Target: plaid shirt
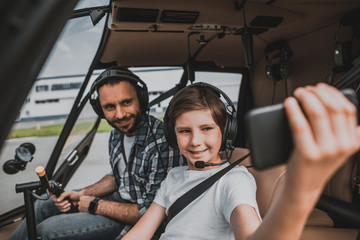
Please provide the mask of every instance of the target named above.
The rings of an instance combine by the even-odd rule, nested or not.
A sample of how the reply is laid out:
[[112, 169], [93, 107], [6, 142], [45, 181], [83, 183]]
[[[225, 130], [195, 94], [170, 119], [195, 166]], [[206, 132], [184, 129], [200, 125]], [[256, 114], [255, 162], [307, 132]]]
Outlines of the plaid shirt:
[[[133, 202], [139, 203], [139, 211], [142, 216], [152, 202], [161, 183], [165, 178], [169, 170], [174, 167], [185, 165], [186, 161], [181, 155], [178, 149], [171, 148], [166, 141], [164, 133], [164, 123], [152, 116], [144, 115], [142, 119], [129, 155], [129, 159], [127, 159], [127, 164], [123, 181], [123, 185], [130, 195]], [[110, 134], [109, 143], [109, 148], [110, 162], [112, 169], [112, 174], [119, 188], [120, 177], [116, 168], [119, 161], [124, 161], [122, 152], [121, 141], [123, 133], [114, 128]], [[122, 237], [129, 231], [132, 226], [127, 224], [119, 236]], [[159, 159], [159, 152], [162, 154]], [[155, 138], [157, 144], [155, 144]]]

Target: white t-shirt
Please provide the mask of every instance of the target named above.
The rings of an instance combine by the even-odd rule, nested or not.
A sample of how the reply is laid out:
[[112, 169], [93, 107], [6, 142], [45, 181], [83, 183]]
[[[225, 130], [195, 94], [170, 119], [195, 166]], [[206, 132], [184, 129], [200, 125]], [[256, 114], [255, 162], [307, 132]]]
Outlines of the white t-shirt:
[[[129, 193], [125, 188], [124, 186], [124, 182], [126, 166], [125, 161], [123, 158], [123, 156], [121, 156], [121, 158], [117, 165], [119, 173], [120, 179], [120, 186], [118, 190], [121, 196], [124, 200], [127, 200], [132, 201], [132, 199]], [[135, 136], [133, 136], [129, 137], [125, 135], [124, 137], [124, 141], [123, 141], [126, 159], [129, 159], [130, 155], [130, 151], [135, 140]]]
[[[260, 219], [261, 219], [256, 200], [256, 183], [253, 177], [244, 166], [236, 166], [223, 176], [206, 191], [191, 203], [170, 221], [160, 239], [162, 240], [171, 239], [202, 239], [206, 240], [213, 239], [235, 239], [230, 222], [230, 216], [235, 207], [241, 204], [246, 204], [254, 207]], [[154, 202], [166, 208], [166, 215], [171, 204], [185, 193], [196, 185], [230, 164], [226, 163], [221, 167], [205, 171], [188, 170], [188, 166], [178, 167], [170, 170], [166, 178], [162, 183], [154, 200]]]

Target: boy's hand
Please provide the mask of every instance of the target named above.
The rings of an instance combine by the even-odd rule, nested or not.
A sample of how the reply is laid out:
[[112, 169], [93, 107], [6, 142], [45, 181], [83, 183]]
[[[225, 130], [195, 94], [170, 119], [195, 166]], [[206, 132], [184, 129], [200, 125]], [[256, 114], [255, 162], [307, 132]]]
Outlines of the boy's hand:
[[[285, 102], [285, 107], [289, 121], [289, 124], [292, 131], [294, 143], [294, 149], [290, 158], [288, 169], [288, 181], [293, 181], [291, 185], [296, 186], [298, 191], [313, 191], [317, 192], [324, 187], [326, 183], [339, 167], [345, 163], [351, 156], [359, 150], [360, 142], [360, 129], [357, 123], [356, 107], [338, 90], [326, 84], [321, 83], [313, 87], [298, 88], [294, 93], [296, 100], [293, 98], [288, 98]], [[305, 115], [303, 113], [298, 103], [300, 103]], [[301, 184], [296, 184], [296, 182], [301, 182]]]

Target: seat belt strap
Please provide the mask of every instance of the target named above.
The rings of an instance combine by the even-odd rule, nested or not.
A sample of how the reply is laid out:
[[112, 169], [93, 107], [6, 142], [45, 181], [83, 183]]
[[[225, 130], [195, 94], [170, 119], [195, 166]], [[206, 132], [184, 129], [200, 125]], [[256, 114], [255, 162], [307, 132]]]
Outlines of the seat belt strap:
[[[354, 158], [355, 158], [356, 169], [355, 176], [353, 181], [355, 185], [353, 193], [353, 198], [352, 203], [356, 205], [360, 206], [360, 151], [359, 151], [355, 154]], [[358, 124], [360, 124], [360, 109], [357, 109], [357, 116]], [[357, 96], [359, 102], [359, 97], [357, 94]]]
[[218, 172], [210, 177], [206, 179], [191, 189], [183, 195], [176, 200], [170, 207], [168, 213], [167, 221], [168, 223], [181, 211], [189, 204], [195, 199], [198, 197], [208, 189], [219, 179], [230, 170], [251, 155], [249, 153], [244, 156], [231, 164], [227, 167]]
[[355, 185], [353, 195], [353, 199], [352, 203], [360, 206], [360, 152], [357, 152], [355, 156], [356, 165], [356, 176], [354, 178], [354, 183]]

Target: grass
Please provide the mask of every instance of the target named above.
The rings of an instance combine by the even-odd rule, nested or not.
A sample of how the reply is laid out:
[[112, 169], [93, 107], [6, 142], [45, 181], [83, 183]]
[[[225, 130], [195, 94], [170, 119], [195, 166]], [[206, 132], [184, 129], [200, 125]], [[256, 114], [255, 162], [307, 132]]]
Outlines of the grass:
[[[16, 129], [11, 131], [7, 139], [12, 138], [20, 138], [38, 136], [36, 137], [53, 136], [58, 136], [61, 132], [62, 129], [64, 125], [62, 124], [55, 124], [57, 125], [42, 126], [37, 128], [37, 127], [22, 129]], [[75, 125], [72, 131], [72, 134], [79, 134], [88, 132], [92, 127], [94, 123], [92, 122], [87, 122], [83, 123], [80, 123]], [[110, 132], [112, 128], [106, 121], [101, 121], [101, 122], [98, 128], [97, 132]]]
[[[64, 124], [56, 124], [52, 125], [37, 127], [22, 129], [16, 129], [11, 131], [8, 137], [8, 139], [15, 138], [34, 137], [57, 136], [60, 134]], [[83, 134], [89, 132], [91, 128], [92, 128], [94, 123], [92, 122], [86, 122], [84, 123], [79, 123], [75, 125], [73, 129], [71, 134]], [[102, 120], [97, 130], [97, 132], [110, 132], [112, 128], [105, 120]], [[159, 117], [160, 120], [163, 121], [163, 117]]]
[[109, 132], [113, 129], [112, 128], [104, 119], [103, 122], [102, 120], [97, 130], [97, 132]]

